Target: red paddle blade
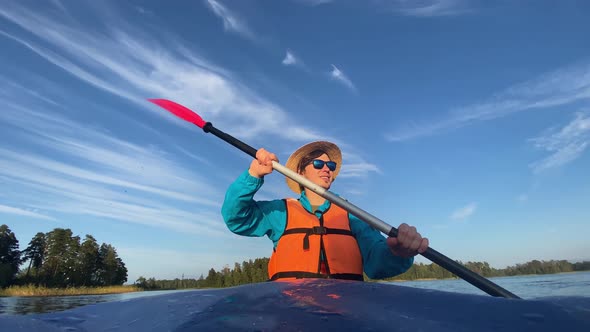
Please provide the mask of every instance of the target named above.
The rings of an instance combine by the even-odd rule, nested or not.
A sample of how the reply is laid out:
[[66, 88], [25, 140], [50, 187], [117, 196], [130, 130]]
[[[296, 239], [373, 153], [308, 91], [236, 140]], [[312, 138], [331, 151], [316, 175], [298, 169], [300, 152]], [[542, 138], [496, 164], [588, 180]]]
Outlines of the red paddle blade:
[[206, 123], [200, 116], [188, 108], [172, 101], [164, 99], [149, 99], [147, 100], [165, 109], [171, 113], [184, 120], [194, 124], [201, 128], [203, 128]]

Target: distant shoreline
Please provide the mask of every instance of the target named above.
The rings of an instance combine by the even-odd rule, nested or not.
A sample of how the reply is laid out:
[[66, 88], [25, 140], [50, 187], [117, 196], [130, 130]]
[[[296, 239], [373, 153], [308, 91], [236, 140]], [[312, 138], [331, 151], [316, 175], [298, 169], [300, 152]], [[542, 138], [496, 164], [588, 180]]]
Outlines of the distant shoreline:
[[4, 289], [0, 289], [0, 297], [38, 297], [69, 296], [92, 295], [98, 295], [117, 294], [145, 291], [137, 286], [130, 285], [126, 286], [115, 286], [93, 287], [80, 287], [58, 288], [50, 288], [32, 285], [26, 285], [24, 286], [14, 286]]

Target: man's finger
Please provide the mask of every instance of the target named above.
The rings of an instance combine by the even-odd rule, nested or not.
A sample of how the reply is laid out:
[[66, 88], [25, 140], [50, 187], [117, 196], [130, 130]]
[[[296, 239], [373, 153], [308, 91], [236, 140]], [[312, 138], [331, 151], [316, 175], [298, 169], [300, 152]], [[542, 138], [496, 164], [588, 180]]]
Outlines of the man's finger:
[[394, 248], [399, 247], [399, 239], [395, 237], [388, 237], [386, 241], [390, 249]]
[[398, 227], [398, 233], [397, 238], [400, 243], [403, 243], [405, 240], [406, 239], [409, 227], [407, 224], [403, 223]]
[[419, 249], [418, 247], [418, 251], [419, 253], [423, 253], [428, 249], [429, 245], [429, 240], [426, 238], [422, 238], [422, 240]]
[[413, 251], [417, 251], [420, 248], [422, 240], [422, 239], [418, 232], [417, 235], [413, 240], [410, 245], [409, 249]]

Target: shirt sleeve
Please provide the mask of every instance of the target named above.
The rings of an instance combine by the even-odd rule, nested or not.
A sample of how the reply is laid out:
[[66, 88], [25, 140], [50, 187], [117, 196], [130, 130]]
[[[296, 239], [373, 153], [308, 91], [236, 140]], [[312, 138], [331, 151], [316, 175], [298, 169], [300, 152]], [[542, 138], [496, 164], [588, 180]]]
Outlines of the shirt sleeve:
[[236, 234], [253, 237], [260, 237], [266, 235], [273, 241], [275, 247], [285, 228], [286, 224], [286, 207], [283, 200], [260, 201], [254, 201], [254, 195], [260, 188], [264, 182], [263, 178], [252, 177], [246, 169], [230, 186], [226, 193], [221, 212], [225, 222], [229, 230]]
[[369, 278], [374, 279], [380, 279], [389, 278], [406, 272], [412, 265], [414, 260], [413, 257], [405, 258], [394, 255], [386, 244], [386, 238], [377, 230], [349, 213], [349, 218], [352, 232], [356, 238], [363, 258], [363, 263], [364, 271]]

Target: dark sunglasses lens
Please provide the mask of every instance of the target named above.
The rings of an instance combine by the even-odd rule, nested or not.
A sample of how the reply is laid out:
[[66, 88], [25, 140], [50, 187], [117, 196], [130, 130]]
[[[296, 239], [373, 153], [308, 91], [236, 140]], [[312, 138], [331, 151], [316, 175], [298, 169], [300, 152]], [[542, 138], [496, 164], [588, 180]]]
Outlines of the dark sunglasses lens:
[[326, 162], [327, 167], [332, 171], [335, 171], [337, 164], [336, 166], [336, 162], [331, 161], [327, 161], [329, 162]]
[[320, 160], [313, 160], [313, 164], [314, 168], [318, 169], [322, 169], [324, 166], [324, 164], [327, 165], [328, 169], [332, 171], [335, 171], [337, 165], [336, 162], [332, 161], [324, 162], [326, 161]]

